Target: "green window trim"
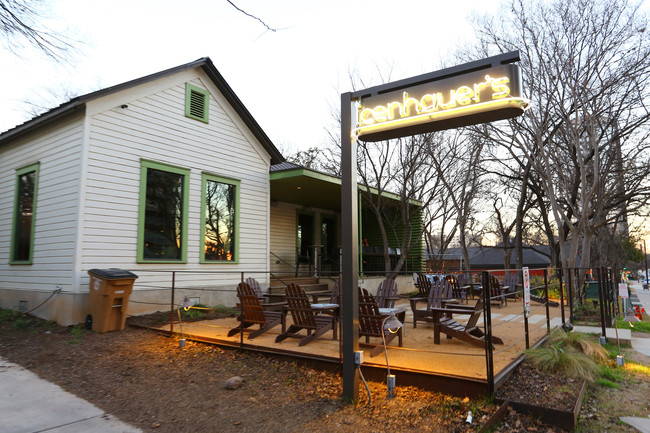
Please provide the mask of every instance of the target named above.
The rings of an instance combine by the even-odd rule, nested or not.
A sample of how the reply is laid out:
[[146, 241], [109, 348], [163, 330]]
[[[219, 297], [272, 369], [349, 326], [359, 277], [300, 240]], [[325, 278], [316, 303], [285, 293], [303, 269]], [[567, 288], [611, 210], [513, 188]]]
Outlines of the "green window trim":
[[[16, 265], [31, 265], [33, 262], [33, 255], [35, 227], [37, 203], [38, 183], [40, 167], [40, 163], [37, 162], [16, 170], [16, 177], [14, 203], [12, 221], [12, 228], [9, 264]], [[18, 214], [20, 203], [20, 193], [21, 177], [30, 173], [34, 173], [31, 197], [32, 198], [31, 211], [31, 220], [26, 230], [28, 233], [22, 233], [19, 228], [20, 223]], [[21, 235], [24, 236], [28, 235], [27, 258], [16, 258], [16, 248], [20, 247], [17, 237]]]
[[[138, 263], [187, 263], [188, 228], [189, 200], [189, 184], [190, 170], [174, 166], [168, 164], [142, 159], [141, 164], [138, 218], [137, 249], [137, 257], [136, 259]], [[147, 202], [147, 186], [148, 172], [150, 169], [183, 176], [183, 181], [181, 186], [182, 196], [182, 205], [180, 229], [180, 257], [177, 259], [168, 259], [170, 258], [156, 259], [145, 256], [144, 252], [146, 244], [145, 237]]]
[[[205, 264], [235, 264], [239, 263], [239, 254], [240, 246], [239, 242], [240, 224], [240, 180], [220, 176], [204, 172], [202, 173], [201, 196], [201, 220], [200, 243], [200, 263]], [[207, 208], [207, 190], [208, 182], [216, 182], [234, 187], [234, 234], [232, 242], [234, 243], [234, 253], [231, 260], [210, 259], [205, 257], [207, 248], [206, 242]]]
[[185, 116], [205, 123], [209, 123], [209, 92], [206, 90], [186, 82], [185, 105]]

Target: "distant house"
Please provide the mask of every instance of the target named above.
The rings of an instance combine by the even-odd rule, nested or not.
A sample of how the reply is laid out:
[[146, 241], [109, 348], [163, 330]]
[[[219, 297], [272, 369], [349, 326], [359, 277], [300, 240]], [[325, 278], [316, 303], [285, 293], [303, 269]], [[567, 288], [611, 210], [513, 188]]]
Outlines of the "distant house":
[[[504, 251], [502, 247], [482, 246], [480, 247], [469, 247], [468, 250], [470, 260], [469, 267], [472, 271], [490, 270], [497, 274], [504, 269]], [[462, 248], [450, 248], [445, 251], [444, 257], [440, 257], [436, 254], [429, 254], [427, 262], [427, 267], [433, 272], [458, 272], [469, 268], [463, 261]], [[532, 248], [523, 248], [523, 266], [532, 269], [542, 269], [550, 266], [550, 258], [538, 251]], [[510, 259], [511, 267], [514, 267], [515, 261], [515, 253], [513, 248]]]
[[203, 59], [78, 97], [0, 135], [0, 308], [38, 309], [33, 314], [65, 324], [81, 323], [87, 314], [89, 269], [122, 268], [138, 274], [137, 303], [131, 302], [128, 313], [137, 314], [169, 307], [170, 270], [178, 271], [175, 287], [224, 288], [222, 292], [211, 293], [205, 303], [235, 304], [234, 288], [244, 275], [252, 275], [268, 284], [271, 272], [293, 271], [313, 263], [315, 249], [336, 272], [340, 239], [340, 179], [288, 164], [208, 58]]

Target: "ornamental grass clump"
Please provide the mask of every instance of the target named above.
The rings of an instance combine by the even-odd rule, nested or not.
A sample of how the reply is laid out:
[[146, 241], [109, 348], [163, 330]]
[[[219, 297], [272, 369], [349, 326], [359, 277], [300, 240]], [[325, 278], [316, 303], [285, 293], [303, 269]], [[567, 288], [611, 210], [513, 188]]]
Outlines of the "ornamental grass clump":
[[570, 346], [574, 348], [595, 360], [603, 360], [607, 358], [607, 352], [599, 342], [594, 339], [591, 335], [577, 332], [566, 332], [561, 329], [557, 329], [549, 335], [549, 337], [547, 341], [553, 344], [557, 342], [559, 344], [563, 346]]
[[605, 351], [596, 345], [591, 343], [588, 337], [581, 337], [578, 333], [572, 334], [559, 330], [552, 333], [542, 347], [527, 350], [527, 360], [538, 369], [545, 372], [561, 374], [569, 377], [593, 380], [598, 372], [598, 365], [593, 358], [604, 359], [606, 355]]

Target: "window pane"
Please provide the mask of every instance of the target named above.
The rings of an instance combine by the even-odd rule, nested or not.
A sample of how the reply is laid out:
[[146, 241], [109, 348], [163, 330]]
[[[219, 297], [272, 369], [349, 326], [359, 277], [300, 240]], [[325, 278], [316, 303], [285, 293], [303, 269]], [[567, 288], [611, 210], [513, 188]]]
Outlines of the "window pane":
[[144, 244], [143, 259], [182, 260], [182, 243], [183, 189], [184, 175], [148, 168], [147, 173], [145, 218], [144, 225]]
[[235, 259], [235, 186], [207, 179], [205, 195], [206, 199], [205, 213], [205, 260], [211, 260], [230, 261]]
[[18, 176], [18, 197], [16, 207], [16, 222], [14, 234], [14, 240], [13, 261], [29, 261], [32, 239], [32, 226], [34, 207], [35, 180], [36, 172], [32, 171]]

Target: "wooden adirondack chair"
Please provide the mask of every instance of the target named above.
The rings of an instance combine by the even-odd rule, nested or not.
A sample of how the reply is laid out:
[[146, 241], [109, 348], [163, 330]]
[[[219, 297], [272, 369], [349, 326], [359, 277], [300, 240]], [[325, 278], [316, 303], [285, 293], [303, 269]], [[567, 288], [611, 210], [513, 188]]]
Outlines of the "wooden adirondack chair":
[[468, 272], [463, 272], [457, 276], [458, 283], [461, 290], [465, 292], [468, 296], [472, 296], [473, 299], [476, 289], [480, 290], [479, 286], [473, 284], [472, 279], [472, 275]]
[[[416, 328], [418, 320], [431, 323], [433, 322], [433, 317], [431, 311], [432, 308], [439, 308], [443, 307], [443, 301], [452, 299], [452, 288], [448, 281], [444, 280], [440, 280], [430, 285], [430, 289], [427, 298], [409, 298], [410, 303], [413, 315], [413, 327]], [[427, 305], [425, 309], [419, 308], [416, 303], [427, 300]]]
[[398, 298], [397, 293], [397, 284], [395, 280], [390, 278], [386, 278], [388, 279], [383, 280], [378, 287], [376, 296], [375, 297], [377, 304], [379, 308], [394, 308], [395, 302]]
[[[284, 314], [280, 311], [273, 311], [265, 308], [266, 304], [262, 304], [255, 290], [245, 283], [239, 283], [237, 287], [237, 295], [239, 299], [242, 313], [238, 318], [240, 325], [230, 330], [227, 335], [230, 337], [241, 332], [250, 332], [248, 338], [252, 339], [266, 332], [281, 323], [284, 330]], [[259, 330], [251, 330], [246, 328], [256, 324], [260, 325]]]
[[500, 309], [504, 304], [504, 302], [507, 307], [507, 300], [505, 290], [495, 276], [490, 274], [489, 277], [489, 288], [488, 286], [490, 300], [491, 304], [498, 305]]
[[426, 275], [427, 274], [419, 273], [415, 282], [415, 285], [418, 290], [418, 294], [414, 297], [419, 297], [428, 298], [430, 288], [431, 284]]
[[[316, 314], [316, 311], [312, 308], [308, 297], [302, 288], [294, 283], [289, 283], [286, 288], [286, 293], [285, 300], [293, 322], [286, 331], [281, 334], [276, 338], [275, 342], [278, 343], [290, 337], [300, 339], [299, 346], [303, 346], [331, 330], [333, 331], [333, 339], [337, 339], [337, 327], [333, 325], [336, 319], [334, 315]], [[307, 337], [297, 333], [302, 330], [307, 330]]]
[[[480, 299], [474, 307], [456, 305], [452, 308], [433, 308], [434, 332], [434, 344], [440, 344], [440, 332], [446, 334], [448, 339], [456, 338], [479, 347], [485, 347], [485, 332], [477, 326], [478, 321], [480, 316], [483, 311], [483, 301]], [[466, 324], [462, 324], [447, 316], [450, 312], [455, 315], [461, 314], [470, 315]], [[492, 336], [493, 343], [500, 344], [504, 342], [498, 337]]]
[[338, 316], [340, 308], [340, 284], [337, 280], [334, 285], [330, 294], [328, 303], [322, 303], [316, 302], [311, 304], [312, 308], [314, 309], [316, 314], [326, 314]]
[[[365, 337], [366, 345], [368, 345], [370, 337], [382, 338], [382, 328], [383, 320], [388, 316], [380, 314], [378, 305], [376, 299], [365, 289], [359, 288], [358, 309], [359, 307], [359, 337]], [[389, 345], [397, 336], [399, 347], [402, 347], [402, 327], [396, 333], [384, 332], [386, 345]], [[384, 349], [383, 340], [381, 345], [372, 345], [371, 358], [381, 353]]]
[[460, 301], [463, 300], [467, 303], [467, 291], [461, 287], [459, 281], [455, 275], [447, 275], [445, 278], [449, 283], [452, 287], [452, 297]]
[[264, 293], [264, 291], [261, 287], [259, 283], [256, 279], [252, 277], [248, 277], [245, 281], [255, 292], [263, 305], [265, 309], [272, 309], [278, 311], [282, 311], [282, 306], [286, 304], [283, 302], [270, 302], [270, 293]]
[[519, 274], [514, 271], [510, 272], [507, 272], [504, 277], [503, 287], [504, 287], [507, 297], [515, 298], [513, 299], [517, 300], [518, 296], [517, 286], [520, 285]]

